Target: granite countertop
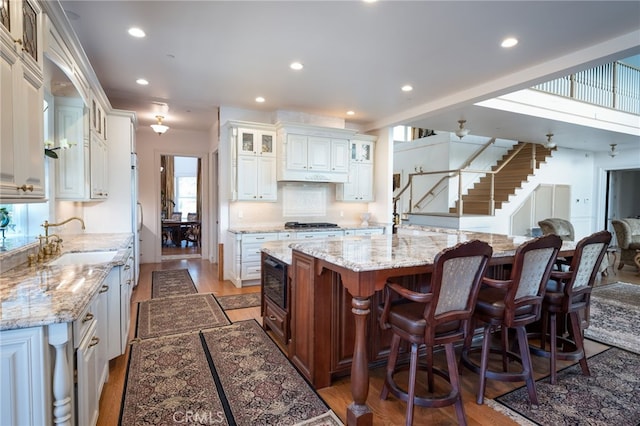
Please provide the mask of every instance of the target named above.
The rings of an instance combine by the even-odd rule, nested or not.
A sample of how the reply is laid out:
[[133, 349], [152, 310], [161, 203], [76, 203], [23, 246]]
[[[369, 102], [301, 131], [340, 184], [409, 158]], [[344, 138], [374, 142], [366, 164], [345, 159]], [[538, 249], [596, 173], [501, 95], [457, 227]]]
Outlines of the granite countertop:
[[25, 263], [2, 273], [0, 277], [0, 330], [7, 330], [75, 321], [99, 289], [112, 267], [126, 264], [133, 235], [129, 233], [119, 233], [117, 234], [83, 234], [62, 236], [63, 244], [60, 255], [69, 252], [108, 251], [114, 250], [118, 252], [111, 262], [99, 264], [83, 265], [50, 266], [46, 263], [60, 256], [54, 256], [42, 263], [31, 266]]
[[[300, 242], [291, 242], [290, 248], [356, 272], [398, 268], [427, 265], [433, 263], [435, 257], [441, 250], [461, 242], [477, 239], [488, 242], [493, 248], [493, 258], [508, 257], [513, 256], [517, 247], [531, 237], [513, 236], [477, 232], [435, 229], [431, 231], [424, 229], [420, 235], [378, 235], [362, 237], [348, 237]], [[562, 250], [570, 251], [575, 248], [575, 242], [563, 242]]]
[[269, 225], [250, 227], [241, 227], [229, 228], [228, 232], [236, 234], [264, 233], [285, 232], [329, 231], [336, 230], [347, 230], [370, 229], [382, 229], [386, 226], [371, 224], [369, 226], [351, 225], [339, 225], [336, 227], [321, 227], [299, 228], [285, 228], [284, 225]]

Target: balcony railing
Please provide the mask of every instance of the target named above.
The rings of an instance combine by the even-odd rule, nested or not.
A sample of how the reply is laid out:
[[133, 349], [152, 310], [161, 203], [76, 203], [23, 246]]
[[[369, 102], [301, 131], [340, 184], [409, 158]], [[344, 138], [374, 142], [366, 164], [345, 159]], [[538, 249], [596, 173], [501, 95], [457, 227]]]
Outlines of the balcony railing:
[[640, 69], [620, 62], [606, 64], [534, 86], [534, 89], [588, 103], [640, 115]]

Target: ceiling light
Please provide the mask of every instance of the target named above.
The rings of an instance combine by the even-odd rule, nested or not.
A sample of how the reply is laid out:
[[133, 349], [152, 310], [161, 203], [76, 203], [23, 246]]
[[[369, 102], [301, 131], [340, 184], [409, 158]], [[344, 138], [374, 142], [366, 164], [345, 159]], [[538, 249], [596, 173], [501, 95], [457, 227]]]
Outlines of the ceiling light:
[[290, 64], [290, 68], [294, 70], [301, 70], [305, 67], [304, 66], [302, 63], [298, 62], [293, 62]]
[[402, 86], [401, 90], [405, 92], [409, 92], [413, 90], [413, 87], [410, 85], [406, 85]]
[[159, 135], [161, 135], [165, 133], [170, 128], [167, 126], [162, 124], [162, 120], [164, 117], [160, 115], [156, 115], [157, 120], [157, 124], [152, 124], [150, 127]]
[[609, 154], [610, 156], [610, 157], [614, 158], [617, 154], [616, 148], [617, 144], [610, 144], [611, 149]]
[[136, 80], [136, 83], [140, 85], [147, 85], [149, 84], [148, 80], [147, 80], [143, 78], [140, 78]]
[[464, 128], [464, 122], [465, 124], [466, 120], [458, 120], [459, 125], [459, 129], [456, 130], [455, 134], [461, 139], [469, 133], [469, 129]]
[[501, 44], [501, 47], [505, 48], [509, 48], [514, 46], [518, 44], [518, 40], [516, 38], [512, 37], [508, 37], [503, 40]]
[[351, 116], [355, 115], [355, 112], [351, 110], [350, 110], [345, 113], [349, 116]]
[[133, 27], [128, 30], [129, 35], [130, 35], [137, 38], [142, 38], [146, 36], [145, 32], [141, 29], [136, 27]]
[[265, 98], [261, 96], [259, 96], [255, 98], [255, 101], [258, 103], [263, 103], [265, 102]]
[[551, 140], [554, 135], [553, 133], [548, 133], [547, 135], [546, 133], [547, 141], [544, 146], [549, 149], [551, 149], [556, 148], [557, 144]]

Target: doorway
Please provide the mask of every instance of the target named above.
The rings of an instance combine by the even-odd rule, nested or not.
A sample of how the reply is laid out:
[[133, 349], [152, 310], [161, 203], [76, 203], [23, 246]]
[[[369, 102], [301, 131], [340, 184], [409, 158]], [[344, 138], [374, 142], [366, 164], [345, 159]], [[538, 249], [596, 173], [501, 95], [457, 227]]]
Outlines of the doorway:
[[160, 204], [161, 236], [160, 240], [162, 260], [194, 258], [202, 258], [202, 196], [203, 192], [202, 183], [202, 162], [200, 158], [196, 157], [172, 155], [162, 155], [160, 159]]

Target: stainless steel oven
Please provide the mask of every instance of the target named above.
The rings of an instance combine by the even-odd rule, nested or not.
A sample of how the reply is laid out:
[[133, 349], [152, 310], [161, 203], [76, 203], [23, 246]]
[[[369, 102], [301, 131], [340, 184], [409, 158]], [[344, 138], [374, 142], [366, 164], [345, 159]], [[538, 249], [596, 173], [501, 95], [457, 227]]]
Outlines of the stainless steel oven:
[[271, 256], [265, 256], [262, 266], [262, 281], [264, 296], [267, 297], [286, 312], [288, 307], [287, 292], [287, 284], [288, 280], [287, 275], [287, 264]]

